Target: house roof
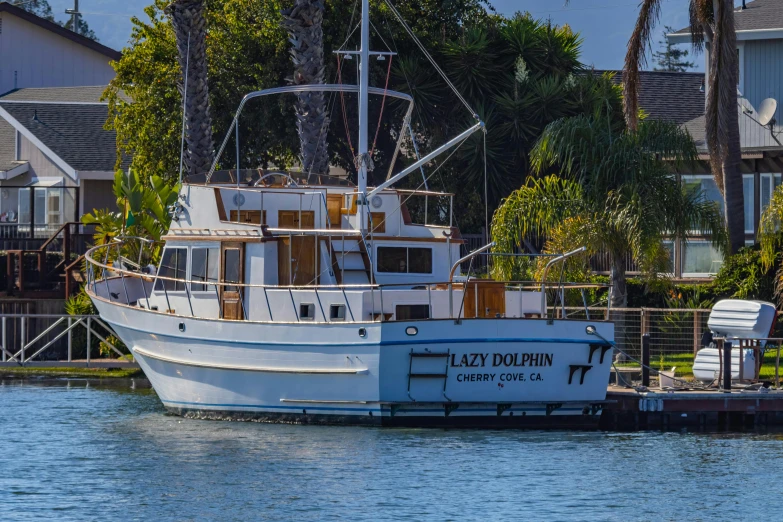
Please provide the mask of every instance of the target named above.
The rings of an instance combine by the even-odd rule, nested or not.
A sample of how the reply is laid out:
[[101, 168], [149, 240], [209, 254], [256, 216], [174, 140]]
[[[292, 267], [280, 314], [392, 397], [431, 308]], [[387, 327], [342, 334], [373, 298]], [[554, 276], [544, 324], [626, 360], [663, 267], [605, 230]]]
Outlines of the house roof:
[[[105, 87], [89, 87], [85, 88], [55, 88], [21, 89], [0, 97], [0, 108], [11, 122], [21, 126], [75, 171], [114, 171], [116, 163], [116, 132], [103, 128], [108, 116], [108, 107], [105, 103], [86, 101], [98, 99]], [[13, 159], [15, 139], [11, 139], [11, 151], [5, 151], [5, 147], [0, 148], [0, 165]], [[123, 163], [123, 169], [130, 162], [127, 158]]]
[[[641, 82], [639, 98], [640, 106], [651, 119], [670, 121], [680, 125], [704, 114], [705, 98], [702, 86], [705, 73], [685, 72], [640, 71]], [[612, 80], [615, 84], [620, 84], [622, 80], [622, 71], [607, 71], [614, 73]]]
[[113, 60], [117, 61], [122, 57], [121, 53], [98, 42], [67, 29], [53, 22], [37, 16], [25, 10], [4, 1], [0, 2], [0, 13], [6, 12], [68, 39], [102, 54]]
[[107, 86], [81, 86], [79, 87], [30, 88], [16, 89], [8, 92], [0, 96], [0, 100], [4, 102], [10, 101], [15, 102], [70, 103], [106, 104], [100, 99]]
[[[760, 31], [776, 29], [783, 29], [783, 3], [779, 0], [756, 0], [746, 3], [746, 8], [737, 7], [735, 10], [735, 30], [739, 32], [742, 31]], [[677, 35], [688, 35], [691, 33], [689, 26], [673, 33]]]
[[[705, 109], [705, 93], [701, 91], [705, 73], [641, 71], [640, 76], [641, 80], [639, 101], [640, 107], [650, 119], [669, 121], [682, 126], [690, 133], [699, 151], [706, 152]], [[783, 148], [768, 128], [761, 125], [756, 121], [757, 115], [754, 108], [746, 98], [740, 98], [737, 109], [742, 151], [779, 149]], [[615, 73], [613, 81], [619, 84], [622, 80], [622, 71], [610, 71]], [[781, 130], [775, 127], [776, 134]]]
[[0, 123], [0, 172], [5, 172], [14, 168], [18, 165], [15, 161], [15, 130], [10, 124], [3, 120]]

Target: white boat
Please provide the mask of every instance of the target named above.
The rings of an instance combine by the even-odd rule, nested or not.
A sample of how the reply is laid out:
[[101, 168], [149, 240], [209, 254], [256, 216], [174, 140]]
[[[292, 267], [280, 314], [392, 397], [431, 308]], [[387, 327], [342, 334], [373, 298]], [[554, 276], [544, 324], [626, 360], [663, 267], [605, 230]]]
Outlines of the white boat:
[[[359, 86], [321, 85], [277, 88], [246, 95], [233, 122], [249, 99], [272, 94], [318, 90], [358, 92], [361, 99], [358, 186], [330, 177], [254, 169], [204, 172], [185, 179], [157, 268], [144, 268], [157, 246], [136, 237], [89, 250], [87, 291], [102, 317], [130, 349], [167, 409], [178, 414], [219, 419], [252, 419], [275, 422], [365, 424], [389, 426], [596, 427], [605, 399], [611, 363], [614, 328], [604, 315], [572, 320], [547, 305], [547, 292], [553, 285], [494, 281], [462, 275], [460, 266], [489, 249], [489, 245], [459, 260], [462, 241], [449, 216], [449, 225], [413, 224], [406, 202], [411, 198], [451, 198], [450, 194], [396, 189], [393, 184], [484, 127], [480, 122], [379, 186], [367, 188], [367, 96], [378, 93], [413, 102], [409, 95], [370, 87], [363, 67]], [[367, 0], [363, 0], [361, 61], [370, 60]], [[561, 297], [566, 285], [554, 285]], [[570, 254], [551, 259], [553, 266]]]

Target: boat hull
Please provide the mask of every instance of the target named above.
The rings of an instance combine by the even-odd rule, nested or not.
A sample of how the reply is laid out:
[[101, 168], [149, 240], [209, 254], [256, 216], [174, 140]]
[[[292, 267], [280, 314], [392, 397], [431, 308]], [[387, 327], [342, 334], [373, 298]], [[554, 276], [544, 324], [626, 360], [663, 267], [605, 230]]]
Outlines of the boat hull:
[[153, 312], [97, 299], [96, 303], [102, 316], [133, 353], [168, 411], [181, 415], [200, 418], [294, 423], [418, 427], [538, 428], [596, 428], [605, 399], [612, 353], [604, 341], [585, 334], [586, 325], [593, 325], [604, 339], [613, 339], [613, 325], [604, 322], [519, 319], [438, 320], [360, 323], [288, 324], [203, 320]]

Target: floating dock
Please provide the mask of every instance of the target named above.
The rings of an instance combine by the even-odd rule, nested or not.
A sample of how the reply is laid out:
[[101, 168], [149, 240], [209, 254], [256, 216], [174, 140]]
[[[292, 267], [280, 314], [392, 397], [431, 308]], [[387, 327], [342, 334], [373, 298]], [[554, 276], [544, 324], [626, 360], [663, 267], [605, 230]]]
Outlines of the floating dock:
[[599, 428], [610, 431], [657, 430], [693, 429], [706, 431], [756, 429], [783, 427], [783, 390], [766, 389], [760, 390], [733, 389], [729, 391], [711, 390], [638, 391], [631, 389], [610, 386], [607, 395], [607, 403], [602, 412]]

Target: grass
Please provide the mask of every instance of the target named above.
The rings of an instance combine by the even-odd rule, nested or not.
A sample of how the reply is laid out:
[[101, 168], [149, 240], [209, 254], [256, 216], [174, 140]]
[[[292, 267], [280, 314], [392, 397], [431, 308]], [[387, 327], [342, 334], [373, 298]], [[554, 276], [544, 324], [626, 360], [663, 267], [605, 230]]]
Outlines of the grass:
[[19, 377], [23, 378], [28, 377], [64, 377], [87, 378], [122, 378], [139, 377], [143, 376], [143, 372], [139, 369], [118, 369], [96, 368], [41, 368], [19, 367], [6, 367], [0, 369], [0, 376]]
[[[687, 353], [680, 354], [666, 354], [663, 359], [661, 365], [661, 359], [652, 359], [650, 366], [656, 371], [662, 368], [667, 371], [676, 366], [676, 377], [689, 378], [693, 378], [693, 370], [694, 358], [693, 354]], [[760, 369], [760, 379], [765, 380], [774, 380], [775, 376], [775, 365], [777, 353], [777, 349], [770, 349], [765, 353], [762, 365]], [[637, 363], [630, 361], [631, 362], [620, 363], [615, 366], [626, 368], [640, 367]], [[781, 366], [783, 366], [783, 349], [781, 355]], [[783, 367], [780, 372], [783, 379]]]

